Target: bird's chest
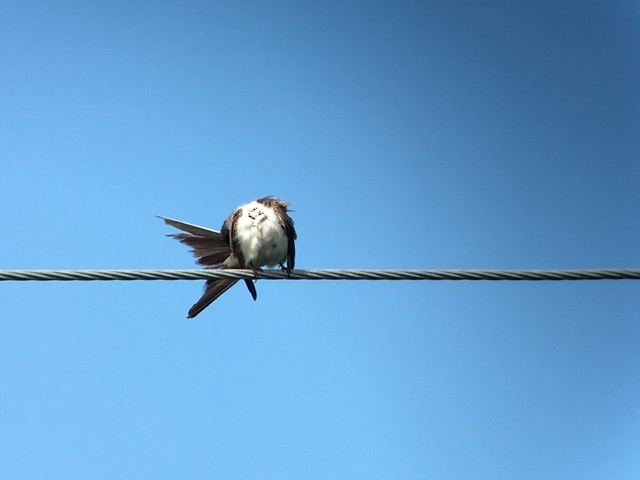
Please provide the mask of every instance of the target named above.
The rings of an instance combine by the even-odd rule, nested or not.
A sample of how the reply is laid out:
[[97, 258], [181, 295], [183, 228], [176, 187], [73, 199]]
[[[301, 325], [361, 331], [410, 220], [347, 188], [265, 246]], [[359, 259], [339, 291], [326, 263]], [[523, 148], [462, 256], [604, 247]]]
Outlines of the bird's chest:
[[238, 245], [244, 258], [247, 267], [251, 266], [255, 268], [259, 268], [263, 266], [273, 267], [286, 260], [288, 244], [287, 238], [281, 226], [277, 220], [268, 215], [261, 215], [256, 218], [244, 214], [238, 221], [236, 228], [236, 234]]

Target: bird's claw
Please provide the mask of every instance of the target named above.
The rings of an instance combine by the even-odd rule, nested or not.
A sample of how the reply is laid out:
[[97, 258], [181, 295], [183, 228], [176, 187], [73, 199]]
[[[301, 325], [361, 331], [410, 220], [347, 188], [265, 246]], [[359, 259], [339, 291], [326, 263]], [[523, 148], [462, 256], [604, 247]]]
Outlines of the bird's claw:
[[257, 268], [250, 264], [250, 268], [254, 273], [254, 281], [256, 281], [258, 280], [257, 275], [257, 273], [262, 272], [263, 272], [263, 269], [261, 268]]
[[287, 278], [290, 278], [291, 273], [291, 269], [285, 266], [284, 264], [280, 263], [279, 265], [282, 271], [287, 273]]

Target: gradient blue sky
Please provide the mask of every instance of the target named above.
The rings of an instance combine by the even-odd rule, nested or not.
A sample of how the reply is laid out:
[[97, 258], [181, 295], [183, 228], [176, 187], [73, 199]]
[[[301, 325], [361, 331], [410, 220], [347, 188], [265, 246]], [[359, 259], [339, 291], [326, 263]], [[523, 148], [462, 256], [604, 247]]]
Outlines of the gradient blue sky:
[[[403, 2], [4, 1], [0, 3], [0, 213], [0, 269], [194, 268], [186, 248], [164, 236], [172, 231], [153, 216], [159, 214], [217, 228], [237, 205], [267, 194], [292, 202], [298, 234], [298, 268], [640, 268], [640, 5], [636, 2]], [[66, 478], [240, 479], [467, 478], [640, 479], [640, 282], [544, 283], [420, 282], [262, 282], [255, 304], [243, 287], [235, 287], [193, 322], [184, 317], [201, 292], [201, 282], [0, 283], [0, 467], [3, 479]]]

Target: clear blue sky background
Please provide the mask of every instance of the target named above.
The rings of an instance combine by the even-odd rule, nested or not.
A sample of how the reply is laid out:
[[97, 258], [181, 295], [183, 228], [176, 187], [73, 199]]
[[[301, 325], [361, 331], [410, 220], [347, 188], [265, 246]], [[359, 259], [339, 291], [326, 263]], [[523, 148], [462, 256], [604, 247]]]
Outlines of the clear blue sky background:
[[[640, 8], [637, 2], [411, 2], [3, 1], [0, 5], [0, 269], [195, 268], [187, 249], [164, 235], [172, 231], [153, 216], [159, 214], [217, 228], [235, 207], [260, 196], [275, 195], [292, 202], [299, 235], [298, 268], [640, 268]], [[201, 282], [0, 283], [0, 467], [3, 479], [196, 479], [510, 478], [640, 479], [640, 282], [536, 283], [428, 282], [258, 282], [259, 299], [253, 303], [243, 286], [234, 288], [194, 321], [185, 320], [187, 310], [201, 293]]]

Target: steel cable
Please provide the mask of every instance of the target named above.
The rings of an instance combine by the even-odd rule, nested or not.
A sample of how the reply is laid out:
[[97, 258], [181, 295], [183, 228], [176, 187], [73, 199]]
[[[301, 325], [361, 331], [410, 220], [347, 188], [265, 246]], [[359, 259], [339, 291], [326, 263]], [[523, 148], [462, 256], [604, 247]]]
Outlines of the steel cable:
[[374, 270], [370, 269], [354, 270], [293, 270], [289, 276], [286, 272], [275, 270], [258, 271], [234, 269], [236, 270], [205, 269], [203, 270], [0, 270], [0, 281], [76, 281], [195, 280], [225, 278], [275, 280], [432, 280], [539, 281], [613, 280], [640, 280], [640, 269], [549, 270]]

